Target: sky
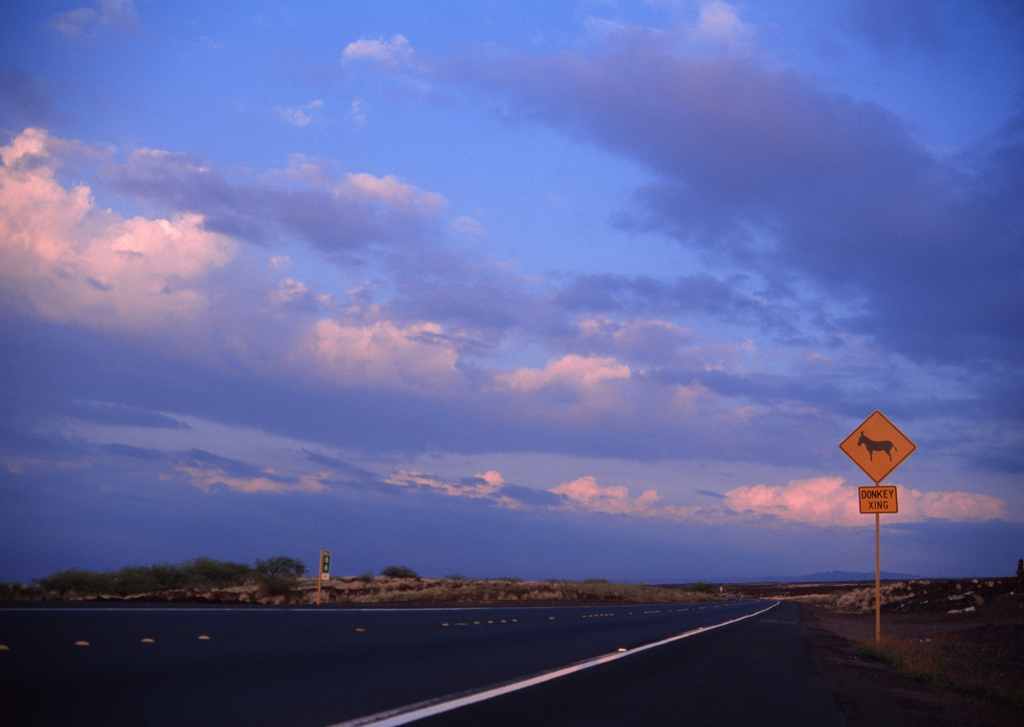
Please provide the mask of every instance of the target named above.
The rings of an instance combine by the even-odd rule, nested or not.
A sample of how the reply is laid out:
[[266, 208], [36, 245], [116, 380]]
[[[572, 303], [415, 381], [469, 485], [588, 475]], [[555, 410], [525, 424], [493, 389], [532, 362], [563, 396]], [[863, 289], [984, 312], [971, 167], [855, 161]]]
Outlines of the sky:
[[750, 0], [732, 3], [698, 0], [223, 2], [128, 0], [11, 0], [0, 11], [0, 577], [28, 582], [67, 567], [103, 569], [205, 557], [244, 562], [286, 554], [313, 566], [321, 549], [332, 550], [335, 576], [405, 565], [427, 576], [590, 578], [658, 583], [874, 570], [874, 517], [858, 513], [857, 488], [872, 482], [837, 446], [877, 409], [918, 447], [884, 482], [899, 486], [899, 513], [882, 515], [882, 569], [925, 577], [1010, 576], [1024, 551], [1024, 12], [1016, 0]]

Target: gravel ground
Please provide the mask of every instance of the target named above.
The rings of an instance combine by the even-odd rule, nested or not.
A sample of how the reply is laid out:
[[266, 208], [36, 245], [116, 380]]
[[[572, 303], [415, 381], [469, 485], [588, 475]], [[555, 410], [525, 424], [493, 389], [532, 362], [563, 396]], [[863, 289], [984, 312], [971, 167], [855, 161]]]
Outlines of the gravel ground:
[[[884, 663], [858, 655], [857, 641], [874, 642], [874, 613], [839, 613], [820, 605], [802, 605], [802, 618], [811, 648], [851, 727], [914, 727], [918, 726], [959, 727], [1019, 727], [1024, 724], [1024, 708], [979, 698], [944, 684], [934, 685], [905, 677]], [[969, 612], [953, 613], [924, 612], [883, 614], [882, 635], [915, 640], [947, 638], [970, 643], [984, 655], [979, 668], [990, 670], [988, 675], [1020, 690], [1024, 676], [1024, 596], [1010, 595], [989, 600], [984, 607]]]

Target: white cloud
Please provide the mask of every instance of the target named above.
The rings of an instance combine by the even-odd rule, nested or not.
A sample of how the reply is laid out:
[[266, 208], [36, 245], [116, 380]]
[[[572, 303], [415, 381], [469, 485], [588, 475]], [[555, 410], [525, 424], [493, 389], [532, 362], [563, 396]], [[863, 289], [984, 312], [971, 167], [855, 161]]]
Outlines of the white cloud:
[[726, 46], [741, 47], [750, 42], [754, 35], [753, 27], [740, 21], [734, 7], [724, 2], [717, 0], [702, 6], [697, 24], [691, 32], [691, 37], [697, 40], [714, 42]]
[[132, 0], [98, 0], [97, 7], [82, 7], [54, 15], [48, 24], [51, 29], [69, 38], [88, 39], [95, 39], [104, 28], [112, 28], [124, 31], [134, 31], [140, 29], [140, 22]]
[[351, 103], [348, 118], [355, 124], [360, 127], [364, 127], [368, 122], [368, 103], [363, 99], [354, 99]]
[[347, 45], [343, 52], [343, 61], [366, 58], [386, 63], [396, 63], [405, 61], [411, 58], [413, 51], [406, 38], [402, 34], [397, 34], [387, 41], [379, 39], [360, 39]]
[[463, 215], [455, 218], [452, 222], [452, 228], [457, 232], [464, 235], [476, 237], [483, 237], [486, 233], [484, 226], [478, 221], [471, 217]]
[[315, 120], [321, 123], [324, 119], [321, 109], [324, 107], [324, 101], [317, 99], [312, 102], [302, 107], [294, 107], [276, 108], [275, 111], [283, 120], [291, 124], [299, 127], [303, 127], [308, 125]]
[[231, 263], [238, 247], [229, 238], [204, 230], [202, 215], [180, 214], [168, 219], [126, 218], [97, 206], [88, 187], [81, 185], [67, 192], [53, 177], [59, 162], [52, 150], [59, 147], [44, 130], [28, 129], [1, 149], [0, 186], [5, 191], [0, 200], [0, 283], [34, 313], [59, 322], [78, 322], [109, 330], [140, 330], [193, 321], [209, 308], [205, 281], [212, 272]]

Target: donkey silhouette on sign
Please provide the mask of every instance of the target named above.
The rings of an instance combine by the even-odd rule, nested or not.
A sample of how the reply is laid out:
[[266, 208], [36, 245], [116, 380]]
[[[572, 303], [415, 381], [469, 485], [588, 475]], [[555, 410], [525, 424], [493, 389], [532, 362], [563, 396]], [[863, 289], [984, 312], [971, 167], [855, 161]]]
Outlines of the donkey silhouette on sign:
[[892, 457], [891, 450], [897, 449], [893, 443], [887, 440], [877, 441], [872, 440], [866, 437], [862, 430], [856, 446], [864, 445], [869, 453], [869, 460], [873, 462], [873, 452], [878, 451], [884, 451], [892, 462]]

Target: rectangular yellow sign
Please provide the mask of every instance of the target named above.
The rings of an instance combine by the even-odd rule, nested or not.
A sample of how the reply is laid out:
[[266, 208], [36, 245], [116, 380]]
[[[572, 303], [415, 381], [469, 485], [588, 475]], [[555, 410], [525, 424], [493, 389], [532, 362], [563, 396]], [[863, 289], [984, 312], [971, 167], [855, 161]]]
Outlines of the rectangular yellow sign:
[[879, 513], [898, 513], [897, 486], [867, 486], [859, 488], [859, 496], [860, 512], [864, 514]]

